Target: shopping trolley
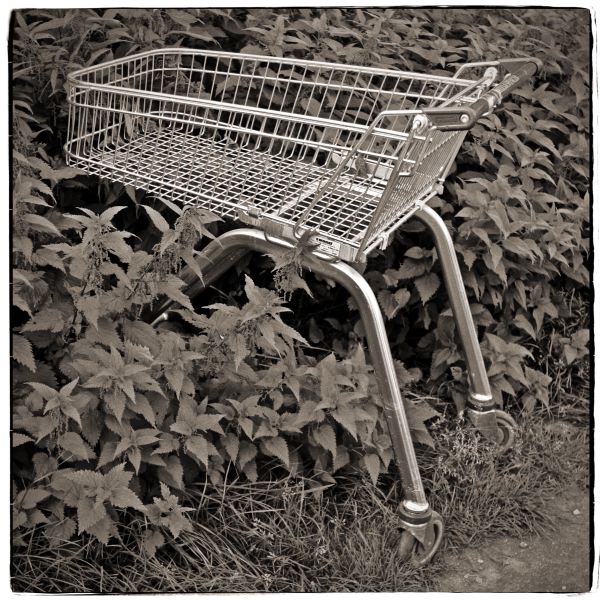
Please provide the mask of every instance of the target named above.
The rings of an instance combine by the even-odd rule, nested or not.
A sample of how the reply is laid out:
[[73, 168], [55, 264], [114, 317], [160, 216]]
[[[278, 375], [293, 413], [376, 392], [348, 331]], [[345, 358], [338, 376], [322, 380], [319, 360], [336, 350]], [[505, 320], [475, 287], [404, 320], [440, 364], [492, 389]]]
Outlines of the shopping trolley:
[[[301, 265], [342, 285], [352, 294], [359, 308], [378, 382], [405, 496], [399, 508], [401, 552], [411, 553], [417, 562], [428, 562], [439, 546], [443, 531], [442, 518], [429, 507], [423, 487], [381, 313], [375, 296], [361, 273], [367, 255], [376, 248], [385, 248], [393, 232], [412, 216], [422, 221], [433, 235], [469, 373], [468, 413], [477, 428], [506, 448], [512, 442], [514, 421], [495, 407], [452, 240], [441, 218], [426, 203], [440, 192], [468, 130], [483, 116], [492, 112], [508, 93], [535, 74], [540, 62], [527, 58], [463, 64], [452, 77], [368, 67], [234, 53], [175, 48], [150, 51], [76, 71], [69, 76], [69, 120], [66, 153], [69, 163], [95, 175], [145, 190], [165, 201], [202, 207], [250, 226], [230, 231], [209, 243], [197, 260], [204, 277], [200, 282], [187, 271], [188, 295], [194, 296], [249, 251], [271, 252], [303, 244]], [[153, 324], [168, 315], [170, 303], [166, 301], [149, 319]]]

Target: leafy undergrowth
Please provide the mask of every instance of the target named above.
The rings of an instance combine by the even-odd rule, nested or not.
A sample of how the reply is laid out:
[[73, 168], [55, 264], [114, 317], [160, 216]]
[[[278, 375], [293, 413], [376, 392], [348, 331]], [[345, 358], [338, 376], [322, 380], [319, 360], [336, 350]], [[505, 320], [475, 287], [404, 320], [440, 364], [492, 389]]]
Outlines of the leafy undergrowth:
[[[395, 509], [402, 491], [396, 477], [391, 473], [375, 488], [369, 480], [356, 475], [340, 478], [336, 486], [326, 487], [314, 480], [287, 477], [253, 483], [237, 480], [225, 486], [199, 485], [189, 487], [184, 504], [190, 507], [190, 524], [174, 542], [168, 542], [151, 555], [148, 545], [143, 543], [145, 526], [138, 515], [123, 524], [121, 536], [104, 547], [88, 535], [49, 549], [39, 527], [25, 537], [26, 546], [15, 550], [13, 569], [13, 590], [27, 592], [234, 592], [421, 591], [432, 589], [443, 562], [438, 558], [420, 570], [399, 559], [396, 546], [398, 529]], [[587, 432], [560, 422], [526, 419], [520, 424], [514, 449], [502, 457], [464, 422], [440, 422], [433, 432], [438, 450], [419, 454], [432, 506], [445, 517], [446, 534], [439, 556], [443, 557], [445, 549], [467, 545], [474, 546], [493, 536], [538, 533], [552, 526], [550, 503], [563, 485], [587, 485]], [[177, 528], [177, 517], [170, 524]]]

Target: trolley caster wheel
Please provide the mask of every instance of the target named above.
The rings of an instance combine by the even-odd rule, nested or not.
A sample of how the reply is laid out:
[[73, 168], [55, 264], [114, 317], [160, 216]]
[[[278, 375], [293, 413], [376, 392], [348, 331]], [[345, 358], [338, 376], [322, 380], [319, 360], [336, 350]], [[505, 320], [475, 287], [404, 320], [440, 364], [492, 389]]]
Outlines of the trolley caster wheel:
[[514, 419], [507, 413], [501, 410], [495, 410], [495, 414], [497, 426], [497, 436], [495, 441], [498, 446], [500, 451], [504, 452], [512, 448], [515, 438], [515, 432], [517, 425]]
[[443, 539], [444, 527], [442, 517], [433, 510], [424, 538], [425, 537], [426, 542], [420, 542], [409, 530], [404, 530], [400, 536], [399, 545], [399, 553], [403, 560], [409, 560], [415, 565], [425, 565], [431, 560], [439, 548]]

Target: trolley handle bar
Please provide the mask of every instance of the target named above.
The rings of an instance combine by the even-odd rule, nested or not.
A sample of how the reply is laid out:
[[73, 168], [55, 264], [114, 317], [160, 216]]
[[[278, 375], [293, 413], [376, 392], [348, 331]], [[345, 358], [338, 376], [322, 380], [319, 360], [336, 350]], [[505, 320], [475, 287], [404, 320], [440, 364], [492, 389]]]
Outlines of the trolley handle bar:
[[[532, 58], [522, 59], [507, 59], [495, 61], [488, 63], [473, 63], [468, 66], [485, 66], [496, 65], [503, 66], [509, 73], [497, 84], [486, 92], [477, 100], [471, 104], [457, 107], [426, 108], [416, 111], [417, 114], [423, 114], [427, 116], [431, 124], [441, 131], [463, 131], [471, 129], [480, 118], [488, 113], [516, 88], [535, 75], [542, 63], [539, 59]], [[392, 116], [392, 110], [387, 115]]]

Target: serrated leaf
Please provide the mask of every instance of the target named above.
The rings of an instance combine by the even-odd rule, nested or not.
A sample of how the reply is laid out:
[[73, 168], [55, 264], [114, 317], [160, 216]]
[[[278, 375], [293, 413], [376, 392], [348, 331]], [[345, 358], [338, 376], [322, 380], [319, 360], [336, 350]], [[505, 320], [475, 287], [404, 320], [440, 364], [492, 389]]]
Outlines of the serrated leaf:
[[55, 523], [49, 523], [44, 529], [44, 533], [49, 540], [51, 546], [56, 546], [71, 539], [77, 530], [77, 526], [75, 520], [69, 517], [66, 517]]
[[332, 417], [339, 423], [352, 435], [355, 440], [357, 440], [356, 415], [352, 408], [344, 406], [341, 406], [331, 412]]
[[144, 505], [134, 491], [125, 487], [120, 487], [112, 492], [110, 498], [110, 503], [114, 506], [120, 508], [134, 508], [143, 512], [145, 509]]
[[29, 224], [34, 228], [34, 230], [46, 233], [51, 233], [58, 236], [62, 235], [60, 231], [56, 227], [53, 223], [46, 218], [40, 215], [32, 213], [28, 213], [23, 216], [22, 219]]
[[186, 450], [195, 458], [201, 462], [207, 469], [209, 466], [209, 455], [216, 455], [218, 452], [212, 443], [202, 436], [192, 436], [186, 441], [185, 446]]
[[139, 206], [141, 206], [146, 212], [150, 218], [155, 227], [162, 233], [164, 233], [170, 229], [168, 222], [165, 219], [158, 211], [151, 207], [143, 204]]
[[123, 392], [119, 389], [115, 388], [104, 395], [104, 401], [107, 407], [117, 419], [120, 422], [122, 418], [125, 408], [127, 404], [127, 398]]
[[350, 463], [350, 456], [348, 450], [345, 446], [341, 445], [337, 447], [336, 456], [333, 463], [333, 468], [334, 472], [342, 468]]
[[127, 244], [125, 240], [130, 234], [118, 231], [114, 231], [104, 235], [104, 243], [107, 249], [120, 260], [125, 263], [129, 263], [133, 252], [132, 248]]
[[182, 531], [188, 531], [192, 530], [191, 524], [185, 515], [185, 514], [180, 511], [175, 511], [163, 518], [163, 523], [167, 526], [174, 538], [178, 537]]
[[29, 510], [34, 508], [41, 502], [48, 498], [52, 494], [49, 490], [42, 488], [29, 488], [22, 491], [18, 503], [22, 509]]
[[159, 479], [172, 487], [180, 490], [184, 489], [183, 476], [184, 474], [180, 459], [174, 455], [170, 455], [165, 458], [165, 462], [167, 463], [166, 467], [159, 467], [158, 470]]
[[149, 349], [153, 356], [157, 356], [160, 351], [160, 342], [157, 336], [156, 330], [150, 325], [142, 321], [137, 321], [123, 320], [123, 334], [124, 338], [139, 346], [146, 347]]
[[175, 302], [188, 309], [193, 311], [193, 306], [188, 296], [179, 289], [186, 286], [185, 282], [177, 277], [171, 275], [164, 281], [159, 282], [157, 286], [157, 290], [159, 294], [163, 294]]
[[227, 452], [231, 461], [235, 462], [238, 456], [240, 446], [240, 442], [238, 437], [234, 433], [230, 432], [225, 436], [223, 437], [221, 441]]
[[260, 443], [263, 453], [278, 458], [288, 469], [290, 465], [289, 460], [289, 451], [287, 443], [285, 439], [281, 437], [274, 437], [262, 439]]
[[79, 500], [77, 507], [78, 530], [80, 534], [84, 532], [107, 516], [106, 508], [102, 502], [95, 502], [90, 498], [84, 497]]
[[22, 331], [44, 331], [57, 332], [62, 331], [65, 323], [63, 313], [58, 310], [50, 308], [45, 308], [35, 315], [34, 319], [25, 324], [22, 328]]
[[96, 456], [92, 449], [87, 445], [78, 433], [74, 432], [65, 432], [59, 439], [59, 444], [62, 449], [70, 453], [75, 457], [81, 459], [86, 460], [95, 458]]
[[315, 441], [321, 446], [332, 453], [334, 464], [336, 460], [337, 450], [337, 445], [335, 432], [333, 428], [330, 424], [325, 423], [320, 425], [312, 431], [312, 435]]
[[489, 250], [491, 255], [492, 263], [494, 269], [497, 269], [499, 264], [502, 260], [503, 256], [502, 248], [496, 244], [492, 244]]
[[233, 352], [233, 359], [236, 371], [237, 371], [240, 365], [246, 357], [250, 352], [247, 346], [246, 337], [241, 334], [235, 334], [230, 342], [230, 346]]
[[17, 447], [26, 443], [31, 442], [36, 442], [33, 438], [27, 435], [13, 431], [12, 436], [12, 447]]
[[33, 372], [36, 372], [36, 364], [34, 358], [31, 344], [28, 339], [20, 335], [12, 334], [12, 341], [13, 351], [12, 358], [29, 369]]
[[379, 456], [375, 453], [368, 453], [363, 457], [366, 468], [370, 476], [374, 486], [376, 487], [378, 478], [381, 468], [381, 462]]
[[141, 545], [144, 551], [150, 556], [155, 556], [157, 549], [162, 546], [165, 542], [165, 538], [159, 531], [151, 529], [147, 529], [143, 534], [142, 543]]
[[415, 285], [419, 293], [423, 306], [430, 300], [440, 286], [440, 280], [436, 273], [430, 273], [415, 279]]
[[237, 460], [238, 467], [243, 471], [246, 465], [256, 457], [257, 453], [256, 447], [253, 443], [243, 440], [239, 444], [239, 450]]
[[96, 329], [98, 328], [98, 321], [101, 309], [100, 302], [100, 298], [96, 295], [92, 296], [87, 294], [87, 296], [79, 297], [74, 301], [77, 308], [84, 316], [88, 322]]
[[88, 532], [96, 537], [102, 544], [107, 545], [111, 537], [114, 537], [117, 533], [115, 524], [109, 515], [107, 515], [87, 529]]
[[390, 277], [398, 279], [413, 279], [422, 275], [426, 270], [426, 262], [411, 259], [404, 261], [397, 271], [391, 269], [385, 272]]

